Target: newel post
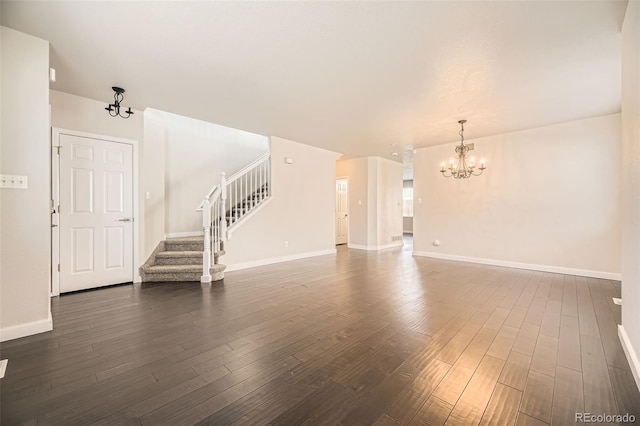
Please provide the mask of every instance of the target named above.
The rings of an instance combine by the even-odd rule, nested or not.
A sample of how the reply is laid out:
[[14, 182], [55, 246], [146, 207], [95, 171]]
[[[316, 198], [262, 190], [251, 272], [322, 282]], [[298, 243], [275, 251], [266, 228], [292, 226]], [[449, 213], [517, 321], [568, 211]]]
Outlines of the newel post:
[[221, 228], [221, 233], [220, 235], [221, 241], [226, 242], [227, 240], [227, 219], [226, 210], [227, 188], [226, 176], [225, 172], [221, 172], [221, 197], [220, 206]]
[[202, 205], [203, 219], [204, 240], [203, 263], [203, 272], [201, 278], [201, 283], [210, 283], [212, 279], [210, 271], [212, 258], [211, 247], [211, 205], [209, 199], [205, 198]]

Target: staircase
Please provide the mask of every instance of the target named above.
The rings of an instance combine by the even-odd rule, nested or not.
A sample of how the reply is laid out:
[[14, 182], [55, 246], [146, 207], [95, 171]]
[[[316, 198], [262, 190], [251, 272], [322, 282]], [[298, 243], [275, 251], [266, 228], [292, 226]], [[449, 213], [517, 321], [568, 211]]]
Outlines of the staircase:
[[160, 242], [145, 264], [140, 267], [140, 275], [143, 282], [194, 281], [207, 282], [222, 280], [226, 266], [219, 263], [219, 258], [225, 254], [224, 245], [231, 237], [233, 231], [245, 221], [271, 197], [271, 182], [270, 155], [265, 155], [227, 179], [223, 172], [220, 184], [212, 187], [196, 210], [203, 213], [203, 236], [170, 238]]
[[[143, 282], [193, 281], [200, 281], [202, 275], [203, 261], [203, 251], [204, 237], [182, 237], [180, 238], [172, 238], [161, 242], [145, 264], [140, 269], [140, 275]], [[225, 265], [214, 263], [210, 268], [210, 273], [213, 281], [222, 280], [224, 273]]]

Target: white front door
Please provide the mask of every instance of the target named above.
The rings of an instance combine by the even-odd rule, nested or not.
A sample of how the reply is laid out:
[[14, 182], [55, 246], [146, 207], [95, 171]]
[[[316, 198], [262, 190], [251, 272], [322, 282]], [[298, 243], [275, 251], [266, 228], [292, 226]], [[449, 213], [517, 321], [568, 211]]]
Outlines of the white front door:
[[347, 203], [348, 199], [347, 195], [348, 191], [348, 179], [338, 179], [336, 182], [336, 244], [344, 244], [348, 242], [348, 208]]
[[59, 215], [60, 237], [60, 293], [133, 281], [133, 257], [133, 147], [129, 144], [73, 135], [59, 134], [60, 152]]

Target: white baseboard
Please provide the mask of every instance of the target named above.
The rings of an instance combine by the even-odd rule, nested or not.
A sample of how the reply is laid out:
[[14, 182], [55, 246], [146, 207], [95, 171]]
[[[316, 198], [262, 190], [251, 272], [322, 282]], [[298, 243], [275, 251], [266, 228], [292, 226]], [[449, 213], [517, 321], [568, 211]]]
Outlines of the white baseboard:
[[323, 250], [303, 253], [280, 257], [271, 258], [254, 261], [245, 262], [229, 265], [227, 265], [225, 272], [229, 272], [241, 270], [261, 266], [284, 262], [325, 255], [336, 254], [337, 250], [335, 249]]
[[137, 275], [134, 279], [133, 283], [135, 284], [142, 283], [142, 279], [140, 275]]
[[5, 359], [0, 361], [0, 379], [4, 377], [8, 363], [8, 359]]
[[0, 329], [0, 342], [2, 342], [19, 338], [41, 333], [53, 330], [53, 324], [51, 314], [50, 312], [47, 319], [4, 328]]
[[637, 354], [630, 342], [626, 331], [622, 325], [618, 325], [618, 332], [621, 343], [622, 344], [623, 350], [630, 365], [632, 373], [639, 391], [640, 389], [640, 359]]
[[204, 235], [203, 231], [194, 231], [190, 232], [181, 232], [171, 233], [165, 234], [164, 239], [172, 238], [193, 237], [202, 236]]
[[482, 264], [530, 270], [555, 273], [570, 275], [589, 277], [621, 281], [621, 274], [617, 273], [598, 271], [578, 269], [545, 265], [541, 265], [491, 259], [479, 258], [422, 251], [413, 251], [413, 256], [427, 257], [440, 259]]
[[348, 248], [374, 251], [392, 248], [399, 247], [403, 246], [403, 242], [402, 240], [398, 240], [389, 244], [383, 245], [379, 245], [375, 246], [373, 245], [369, 245], [347, 244]]

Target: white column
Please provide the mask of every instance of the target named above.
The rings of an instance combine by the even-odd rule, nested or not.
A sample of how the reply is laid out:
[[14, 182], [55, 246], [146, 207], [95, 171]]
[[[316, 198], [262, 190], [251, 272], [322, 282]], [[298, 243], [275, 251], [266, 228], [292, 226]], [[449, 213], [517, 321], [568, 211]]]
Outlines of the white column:
[[212, 279], [210, 272], [212, 255], [211, 250], [211, 205], [209, 199], [205, 199], [203, 202], [203, 218], [204, 240], [203, 263], [203, 272], [201, 278], [201, 283], [210, 283]]

